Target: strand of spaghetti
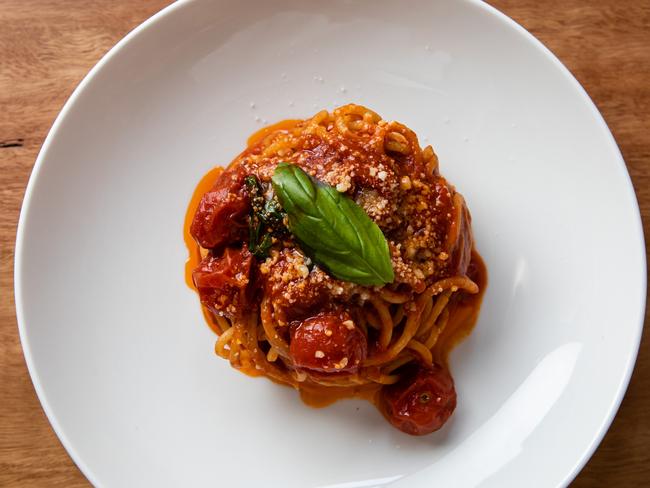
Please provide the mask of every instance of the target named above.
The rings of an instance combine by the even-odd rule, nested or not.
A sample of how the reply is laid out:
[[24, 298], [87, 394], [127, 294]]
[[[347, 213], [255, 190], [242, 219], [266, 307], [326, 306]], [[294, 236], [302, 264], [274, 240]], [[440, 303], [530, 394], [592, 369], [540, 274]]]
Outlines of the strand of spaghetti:
[[311, 375], [310, 380], [314, 383], [325, 386], [332, 386], [345, 387], [362, 385], [366, 384], [370, 381], [369, 378], [362, 378], [357, 375], [349, 375], [345, 377], [333, 377], [318, 376], [318, 377]]
[[478, 293], [479, 289], [478, 285], [466, 276], [452, 276], [454, 277], [445, 278], [436, 282], [429, 287], [433, 291], [433, 295], [441, 293], [445, 290], [450, 290], [454, 292], [458, 290], [463, 290], [471, 294], [475, 294]]
[[432, 299], [427, 301], [426, 300], [425, 306], [423, 310], [422, 317], [423, 319], [428, 317], [429, 316], [433, 306], [434, 300]]
[[251, 363], [250, 368], [256, 371], [260, 370], [266, 372], [266, 362], [264, 355], [261, 351], [258, 346], [257, 323], [258, 317], [256, 313], [249, 313], [245, 319], [245, 341], [247, 352], [245, 359]]
[[395, 374], [396, 375], [389, 375], [381, 373], [376, 374], [378, 375], [368, 375], [368, 379], [375, 383], [385, 385], [394, 384], [399, 380], [400, 376]]
[[278, 353], [276, 349], [275, 349], [272, 345], [268, 352], [266, 357], [268, 362], [275, 362], [278, 358]]
[[330, 116], [328, 111], [326, 110], [321, 110], [310, 119], [309, 122], [310, 125], [321, 125], [323, 121], [324, 122], [328, 121]]
[[258, 348], [257, 323], [257, 313], [249, 313], [245, 319], [245, 340], [246, 346], [251, 352], [255, 352]]
[[430, 351], [435, 345], [440, 335], [446, 326], [447, 325], [450, 314], [446, 307], [441, 314], [439, 323], [432, 329], [429, 338], [425, 341], [425, 345]]
[[407, 347], [417, 353], [420, 357], [427, 365], [431, 365], [433, 362], [432, 354], [430, 350], [424, 344], [419, 341], [415, 339], [411, 339], [407, 345]]
[[427, 145], [422, 151], [422, 159], [426, 166], [429, 173], [435, 175], [438, 169], [438, 158], [433, 149], [431, 145]]
[[402, 321], [405, 315], [405, 311], [403, 306], [401, 303], [397, 308], [394, 315], [393, 316], [393, 323], [394, 327], [397, 327]]
[[[437, 297], [435, 304], [431, 312], [431, 316], [430, 320], [434, 323], [448, 304], [452, 294], [452, 290], [447, 290]], [[430, 350], [429, 339], [431, 339], [432, 335], [436, 335], [440, 332], [434, 327], [432, 327], [432, 331], [429, 337], [425, 343]]]
[[300, 383], [301, 383], [307, 380], [308, 375], [304, 372], [295, 370], [294, 372], [293, 370], [293, 376], [296, 381]]
[[324, 139], [328, 139], [326, 127], [323, 126], [323, 123], [327, 123], [329, 121], [330, 117], [329, 113], [325, 110], [318, 113], [308, 120], [307, 126], [305, 128], [305, 133], [317, 134]]
[[269, 133], [263, 137], [261, 146], [264, 147], [268, 147], [274, 140], [277, 135], [277, 131], [274, 131]]
[[281, 307], [275, 307], [270, 300], [270, 306], [269, 310], [271, 311], [271, 316], [273, 320], [273, 324], [274, 330], [277, 330], [277, 326], [286, 326], [288, 322], [286, 315], [286, 310]]
[[376, 298], [370, 298], [370, 302], [377, 311], [380, 321], [381, 326], [379, 340], [379, 346], [382, 350], [387, 348], [391, 342], [393, 329], [393, 321], [386, 303]]
[[381, 325], [382, 323], [379, 317], [373, 312], [369, 310], [364, 309], [363, 311], [363, 315], [368, 325], [372, 327], [374, 329], [379, 330], [381, 329]]
[[432, 315], [433, 307], [434, 301], [435, 303], [435, 298], [427, 301], [422, 316], [420, 326], [416, 334], [416, 338], [422, 338], [434, 323], [435, 319]]
[[282, 369], [274, 364], [267, 361], [263, 354], [261, 354], [261, 358], [259, 364], [256, 360], [256, 370], [259, 370], [263, 374], [275, 381], [295, 387], [297, 386], [297, 380], [286, 370]]
[[235, 328], [230, 328], [222, 333], [219, 337], [215, 344], [215, 350], [216, 354], [225, 359], [229, 359], [229, 352], [225, 348], [229, 343], [232, 338], [233, 333]]
[[[289, 136], [282, 134], [277, 136], [273, 143], [266, 147], [262, 153], [261, 157], [269, 157], [278, 155], [282, 156], [286, 154], [284, 150], [291, 147], [289, 141]], [[281, 151], [283, 152], [281, 155]]]
[[[277, 382], [291, 386], [297, 387], [297, 382], [291, 375], [288, 371], [280, 368], [271, 363], [265, 362], [267, 361], [262, 361], [261, 364], [256, 363], [255, 376], [262, 374]], [[244, 371], [248, 374], [250, 371]]]
[[351, 131], [356, 132], [362, 131], [368, 124], [362, 119], [361, 120], [357, 119], [353, 119], [346, 122], [346, 124]]
[[427, 145], [426, 147], [422, 149], [422, 154], [421, 152], [423, 162], [426, 163], [430, 162], [430, 161], [435, 155], [435, 154], [431, 145]]
[[409, 300], [409, 295], [405, 293], [401, 293], [390, 290], [384, 288], [379, 291], [380, 297], [387, 302], [394, 304], [403, 304]]
[[257, 370], [252, 363], [251, 351], [245, 348], [240, 348], [239, 355], [239, 360], [242, 368], [249, 374], [254, 375], [258, 375], [260, 374]]
[[428, 161], [427, 166], [428, 171], [435, 176], [438, 172], [439, 166], [439, 161], [437, 155], [434, 153], [433, 157]]
[[374, 125], [381, 120], [381, 117], [375, 112], [366, 108], [363, 111], [363, 119], [365, 123], [370, 125]]
[[367, 358], [363, 364], [367, 366], [381, 364], [397, 356], [400, 351], [405, 348], [407, 344], [415, 334], [419, 325], [422, 312], [424, 308], [425, 301], [431, 299], [431, 291], [428, 289], [417, 298], [415, 310], [407, 315], [407, 320], [400, 338], [395, 342], [386, 350], [374, 356]]
[[402, 351], [398, 356], [398, 357], [393, 360], [383, 367], [382, 371], [385, 375], [391, 373], [400, 367], [412, 361], [413, 359], [412, 353], [409, 351]]
[[[246, 327], [247, 335], [247, 342], [248, 352], [254, 364], [254, 369], [251, 365], [251, 371], [255, 371], [256, 375], [263, 374], [269, 376], [271, 379], [294, 386], [296, 386], [296, 381], [287, 372], [282, 370], [267, 360], [267, 356], [263, 352], [259, 344], [258, 321], [258, 317], [256, 313], [251, 313], [248, 318]], [[270, 350], [275, 350], [272, 346]]]
[[374, 383], [387, 385], [388, 384], [392, 384], [398, 381], [400, 376], [397, 374], [391, 374], [381, 370], [379, 366], [371, 366], [362, 370], [362, 374], [367, 378]]
[[376, 113], [364, 107], [351, 104], [345, 107], [334, 111], [334, 122], [338, 132], [348, 138], [358, 139], [361, 137], [356, 133], [365, 129], [369, 129], [371, 125], [375, 125], [381, 118]]
[[289, 358], [288, 345], [277, 333], [272, 316], [268, 297], [264, 296], [261, 303], [260, 316], [267, 340], [280, 356], [287, 358]]
[[337, 129], [340, 134], [344, 134], [350, 137], [358, 138], [358, 136], [352, 133], [345, 120], [345, 116], [335, 116], [334, 122]]
[[260, 319], [257, 323], [257, 334], [258, 342], [265, 342], [263, 341], [269, 342], [266, 338], [266, 334]]
[[216, 321], [217, 322], [222, 333], [228, 330], [231, 326], [230, 322], [224, 317], [220, 315], [216, 314], [210, 314], [213, 315]]
[[386, 149], [406, 155], [410, 154], [413, 159], [412, 164], [416, 167], [422, 167], [423, 162], [422, 157], [422, 151], [419, 145], [417, 135], [410, 129], [404, 125], [395, 121], [391, 121], [386, 126], [386, 136], [384, 145]]
[[386, 151], [390, 151], [399, 153], [403, 155], [407, 155], [411, 152], [410, 148], [408, 144], [408, 140], [400, 132], [392, 131], [387, 133], [385, 137], [384, 144]]
[[239, 325], [235, 323], [232, 329], [234, 330], [232, 338], [230, 342], [230, 351], [229, 358], [230, 362], [233, 367], [239, 368], [240, 364], [240, 360], [239, 356], [241, 347], [241, 329]]
[[[442, 312], [440, 307], [436, 307], [432, 304], [439, 302], [441, 295], [438, 295], [433, 297], [431, 301], [431, 305], [430, 311], [426, 317], [423, 322], [415, 338], [421, 341], [425, 341], [428, 336], [428, 334], [434, 326], [438, 318], [443, 311], [447, 310], [448, 300], [441, 302]], [[449, 292], [449, 298], [452, 292], [448, 289], [445, 293]]]
[[[265, 375], [279, 382], [295, 386], [296, 383], [289, 373], [282, 370], [267, 360], [267, 356], [263, 352], [259, 345], [260, 335], [258, 328], [258, 315], [255, 313], [250, 313], [245, 319], [244, 324], [246, 335], [244, 343], [247, 349], [241, 351], [240, 356], [243, 364], [242, 367], [247, 368], [246, 372], [255, 376]], [[274, 350], [272, 346], [270, 350]]]
[[366, 339], [368, 336], [367, 320], [364, 312], [358, 309], [354, 309], [352, 312], [353, 320], [357, 327], [361, 329]]

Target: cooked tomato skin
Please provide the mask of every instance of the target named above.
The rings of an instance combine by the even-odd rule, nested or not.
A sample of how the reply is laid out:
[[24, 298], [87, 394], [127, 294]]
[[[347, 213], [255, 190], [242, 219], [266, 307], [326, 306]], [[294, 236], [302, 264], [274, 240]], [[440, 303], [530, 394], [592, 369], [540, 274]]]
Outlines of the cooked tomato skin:
[[392, 425], [410, 435], [425, 435], [440, 429], [452, 414], [456, 406], [456, 394], [453, 380], [448, 370], [435, 363], [430, 367], [418, 366], [404, 373], [397, 383], [384, 387], [381, 392], [380, 403], [380, 408], [387, 419]]
[[302, 321], [291, 324], [291, 331], [290, 354], [297, 369], [313, 372], [330, 374], [341, 373], [352, 373], [356, 372], [367, 355], [367, 342], [363, 333], [354, 323], [347, 312], [340, 311], [322, 313]]
[[231, 318], [237, 317], [250, 307], [250, 291], [252, 256], [245, 245], [241, 248], [227, 247], [220, 256], [216, 257], [210, 254], [204, 258], [192, 274], [193, 282], [199, 293], [202, 304], [214, 311]]
[[466, 275], [471, 261], [473, 243], [473, 239], [471, 225], [471, 217], [466, 206], [460, 210], [459, 235], [451, 254], [449, 273], [456, 275]]
[[221, 173], [212, 189], [203, 195], [199, 204], [190, 228], [191, 234], [200, 246], [207, 249], [211, 249], [242, 241], [246, 238], [247, 228], [247, 217], [250, 207], [250, 199], [244, 187], [245, 170], [239, 166], [233, 169], [228, 169]]

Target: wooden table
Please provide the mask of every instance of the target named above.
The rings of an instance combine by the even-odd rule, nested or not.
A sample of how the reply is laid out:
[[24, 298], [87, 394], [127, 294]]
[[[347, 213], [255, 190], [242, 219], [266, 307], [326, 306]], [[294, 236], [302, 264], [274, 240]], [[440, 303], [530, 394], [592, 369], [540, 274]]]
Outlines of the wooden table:
[[[53, 120], [76, 85], [103, 54], [130, 30], [167, 4], [169, 0], [3, 0], [0, 12], [0, 281], [0, 486], [87, 486], [87, 482], [68, 456], [50, 427], [37, 399], [25, 365], [17, 331], [13, 295], [13, 267], [15, 232], [24, 191], [34, 161]], [[492, 0], [492, 4], [516, 20], [548, 46], [567, 66], [587, 90], [605, 117], [623, 153], [636, 190], [644, 221], [645, 234], [650, 237], [650, 2], [641, 0], [600, 1], [578, 0]], [[573, 484], [578, 487], [603, 486], [650, 486], [650, 337], [645, 334], [636, 368], [619, 413], [599, 449]]]

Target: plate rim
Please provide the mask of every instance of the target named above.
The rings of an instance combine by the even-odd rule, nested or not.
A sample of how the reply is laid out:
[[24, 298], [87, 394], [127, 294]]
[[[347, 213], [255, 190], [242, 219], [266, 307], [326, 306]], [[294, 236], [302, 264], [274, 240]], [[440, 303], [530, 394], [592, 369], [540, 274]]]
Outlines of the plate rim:
[[[37, 180], [52, 143], [71, 109], [86, 87], [111, 59], [121, 51], [135, 38], [165, 17], [172, 15], [177, 11], [202, 0], [177, 0], [154, 14], [129, 32], [104, 54], [75, 88], [56, 117], [40, 149], [29, 177], [20, 211], [16, 234], [14, 261], [14, 293], [17, 325], [23, 353], [30, 377], [41, 406], [52, 428], [69, 456], [92, 485], [101, 486], [100, 481], [68, 438], [50, 406], [39, 377], [30, 348], [24, 312], [22, 281], [23, 244], [25, 237], [25, 228]], [[643, 224], [637, 197], [631, 178], [618, 144], [598, 108], [584, 88], [571, 72], [553, 52], [531, 33], [518, 23], [495, 7], [480, 0], [461, 0], [465, 3], [481, 9], [521, 35], [523, 39], [540, 51], [571, 84], [588, 107], [603, 133], [617, 160], [617, 169], [626, 185], [626, 191], [633, 196], [633, 207], [640, 254], [641, 270], [640, 309], [637, 313], [635, 336], [625, 364], [625, 371], [620, 380], [615, 394], [599, 427], [558, 486], [566, 487], [574, 479], [592, 457], [608, 431], [619, 409], [628, 387], [636, 363], [644, 326], [647, 294], [647, 268]]]

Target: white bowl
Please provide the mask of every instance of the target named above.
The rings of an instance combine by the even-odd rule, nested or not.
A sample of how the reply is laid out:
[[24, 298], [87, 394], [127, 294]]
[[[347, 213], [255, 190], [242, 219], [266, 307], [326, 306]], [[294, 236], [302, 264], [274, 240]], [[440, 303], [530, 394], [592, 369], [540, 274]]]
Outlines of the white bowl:
[[[633, 368], [642, 326], [645, 294], [645, 256], [639, 213], [624, 162], [602, 118], [578, 83], [551, 53], [522, 28], [487, 5], [473, 1], [353, 2], [247, 1], [226, 0], [175, 3], [127, 36], [94, 68], [67, 103], [44, 144], [28, 186], [19, 227], [16, 254], [16, 303], [22, 343], [36, 390], [51, 423], [73, 459], [93, 484], [108, 486], [277, 486], [287, 487], [436, 486], [553, 487], [567, 484], [589, 458], [613, 418]], [[319, 410], [304, 407], [293, 390], [239, 374], [213, 354], [214, 335], [203, 323], [196, 295], [184, 285], [183, 218], [190, 195], [201, 176], [213, 165], [228, 163], [244, 146], [246, 137], [266, 122], [306, 116], [353, 100], [408, 125], [437, 150], [443, 172], [465, 196], [473, 215], [476, 240], [489, 269], [489, 285], [477, 329], [453, 354], [451, 363], [460, 401], [453, 418], [440, 433], [415, 439], [393, 429], [367, 402], [347, 401]]]

